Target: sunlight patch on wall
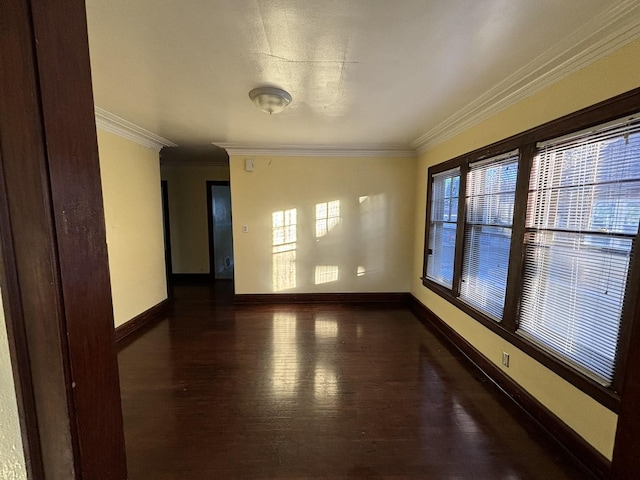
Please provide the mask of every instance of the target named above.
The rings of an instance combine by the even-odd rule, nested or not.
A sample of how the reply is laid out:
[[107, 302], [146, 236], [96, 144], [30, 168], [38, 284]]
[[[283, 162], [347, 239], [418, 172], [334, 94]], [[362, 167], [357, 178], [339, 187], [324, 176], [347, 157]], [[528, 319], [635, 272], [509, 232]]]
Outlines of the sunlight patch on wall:
[[315, 283], [316, 285], [328, 283], [336, 281], [339, 279], [339, 266], [320, 265], [315, 267]]
[[368, 196], [366, 195], [364, 196], [360, 196], [359, 199], [359, 203], [361, 204], [368, 199]]
[[357, 269], [357, 276], [360, 277], [365, 275], [366, 274], [366, 270], [364, 266], [358, 266]]
[[296, 273], [297, 209], [290, 209], [272, 213], [272, 277], [273, 291], [276, 292], [294, 288], [296, 287]]
[[272, 383], [274, 394], [285, 397], [294, 395], [296, 389], [298, 377], [298, 357], [296, 335], [296, 315], [292, 313], [274, 313], [273, 320], [273, 368]]
[[316, 239], [324, 236], [335, 228], [340, 222], [340, 203], [339, 199], [334, 201], [320, 203], [316, 205]]
[[361, 252], [362, 261], [367, 267], [364, 273], [379, 272], [383, 272], [385, 268], [387, 237], [395, 232], [390, 231], [389, 223], [396, 219], [388, 218], [388, 204], [386, 194], [376, 194], [367, 196], [359, 205], [360, 215], [360, 230], [363, 237], [370, 240], [363, 243]]

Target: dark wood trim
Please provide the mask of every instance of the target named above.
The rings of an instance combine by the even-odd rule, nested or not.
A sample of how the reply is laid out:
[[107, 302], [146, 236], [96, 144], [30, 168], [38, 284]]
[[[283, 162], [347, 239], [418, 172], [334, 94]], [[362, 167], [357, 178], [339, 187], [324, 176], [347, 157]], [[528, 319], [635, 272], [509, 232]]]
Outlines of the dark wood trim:
[[[611, 462], [581, 437], [552, 412], [524, 389], [481, 353], [476, 348], [449, 326], [416, 298], [412, 294], [409, 301], [410, 309], [425, 326], [436, 333], [442, 338], [453, 348], [461, 352], [471, 364], [481, 372], [528, 416], [541, 426], [551, 439], [564, 449], [582, 465], [586, 471], [602, 479], [608, 478], [611, 468]], [[629, 476], [621, 478], [632, 478]]]
[[429, 241], [430, 235], [429, 231], [431, 219], [432, 204], [433, 180], [433, 175], [429, 169], [427, 174], [426, 203], [425, 228], [424, 233], [424, 239], [423, 243], [424, 247], [423, 258], [423, 263], [422, 278], [426, 278], [429, 259]]
[[76, 461], [82, 478], [120, 479], [126, 477], [126, 464], [116, 349], [113, 339], [113, 316], [97, 143], [85, 7], [84, 0], [66, 0], [52, 3], [31, 0], [31, 5], [43, 122], [45, 136], [52, 210], [59, 263], [59, 286], [63, 301], [64, 325], [73, 402], [71, 419], [74, 424], [73, 437], [78, 446]]
[[640, 320], [636, 320], [640, 314], [640, 304], [636, 304], [640, 290], [640, 255], [638, 255], [638, 248], [640, 244], [640, 231], [634, 237], [631, 251], [636, 253], [631, 258], [631, 263], [629, 267], [629, 274], [626, 282], [622, 313], [618, 347], [613, 384], [617, 391], [624, 392], [624, 385], [631, 347], [640, 345], [636, 336], [636, 343], [633, 343], [633, 326]]
[[452, 288], [453, 293], [456, 297], [460, 295], [463, 267], [463, 256], [461, 253], [464, 249], [467, 225], [465, 220], [466, 218], [466, 202], [467, 180], [469, 172], [469, 165], [466, 163], [460, 165], [460, 173], [458, 199], [458, 204], [455, 247], [454, 260], [454, 266]]
[[36, 478], [75, 478], [77, 446], [72, 435], [72, 408], [67, 355], [63, 337], [64, 320], [51, 213], [51, 198], [48, 184], [47, 165], [35, 52], [35, 41], [29, 2], [10, 0], [3, 3], [3, 13], [0, 17], [0, 62], [4, 71], [0, 78], [0, 168], [3, 177], [0, 192], [2, 223], [0, 230], [2, 246], [2, 293], [11, 349], [13, 369], [17, 376], [19, 411], [22, 416], [22, 430], [28, 473]]
[[511, 239], [505, 301], [503, 319], [505, 328], [510, 331], [515, 332], [517, 328], [519, 309], [519, 300], [521, 295], [524, 258], [524, 241], [530, 176], [535, 150], [535, 145], [531, 144], [521, 147], [518, 168], [512, 225], [512, 235]]
[[[625, 347], [628, 353], [624, 370], [624, 376], [622, 384], [621, 406], [619, 415], [613, 456], [612, 475], [613, 480], [624, 480], [637, 477], [640, 467], [640, 340], [640, 295], [638, 295], [638, 279], [634, 276], [635, 286], [633, 302], [635, 305], [635, 318], [625, 340], [627, 344]], [[638, 238], [636, 238], [634, 250], [637, 246]], [[636, 255], [635, 263], [640, 263]]]
[[[422, 280], [426, 279], [429, 257], [427, 252], [429, 239], [429, 229], [431, 221], [432, 198], [433, 192], [433, 178], [436, 173], [441, 173], [454, 168], [460, 168], [458, 199], [457, 219], [464, 218], [466, 214], [466, 178], [470, 167], [466, 164], [457, 164], [445, 169], [440, 168], [441, 164], [428, 168], [427, 185], [426, 212], [424, 244], [425, 246], [425, 253], [423, 257], [423, 273]], [[452, 291], [459, 295], [462, 270], [463, 268], [462, 257], [459, 255], [454, 255], [454, 262], [452, 284]], [[457, 222], [456, 235], [455, 251], [458, 252], [464, 248], [464, 222]], [[446, 289], [435, 282], [427, 280], [437, 288], [441, 288]]]
[[32, 367], [29, 355], [28, 338], [25, 315], [19, 290], [20, 286], [11, 235], [11, 224], [8, 203], [6, 182], [3, 171], [2, 149], [0, 148], [0, 285], [2, 289], [3, 307], [8, 338], [8, 342], [20, 424], [27, 477], [31, 479], [44, 478], [43, 462], [36, 409], [36, 400], [32, 375]]
[[234, 304], [272, 304], [295, 303], [322, 303], [345, 304], [373, 304], [377, 306], [386, 305], [398, 306], [399, 307], [406, 306], [409, 299], [410, 294], [403, 292], [364, 292], [362, 293], [310, 293], [246, 294], [235, 294], [234, 299]]
[[115, 328], [115, 339], [118, 344], [130, 338], [134, 333], [139, 334], [145, 331], [162, 319], [168, 309], [169, 301], [167, 299], [150, 308], [123, 324]]
[[[17, 291], [19, 283], [16, 275], [15, 266], [5, 262], [13, 257], [10, 246], [6, 243], [8, 252], [0, 251], [0, 262], [5, 264], [0, 267], [0, 284], [2, 288], [3, 303], [8, 342], [19, 420], [27, 478], [44, 478], [43, 462], [36, 409], [36, 401], [30, 363], [24, 314], [22, 310], [21, 299]], [[3, 198], [0, 202], [2, 210], [5, 210], [5, 202]], [[6, 218], [3, 213], [0, 224], [5, 225]], [[1, 242], [7, 242], [4, 234]], [[4, 182], [0, 179], [0, 185], [4, 186]]]
[[[32, 313], [49, 300], [49, 289], [42, 289], [42, 297], [34, 298], [32, 305], [26, 304], [25, 295], [32, 293], [37, 286], [21, 278], [21, 273], [26, 269], [39, 266], [51, 258], [49, 251], [37, 250], [30, 260], [24, 258], [23, 245], [14, 246], [14, 240], [24, 239], [24, 227], [18, 216], [16, 226], [12, 225], [12, 217], [22, 215], [33, 215], [32, 233], [34, 245], [40, 246], [45, 238], [46, 224], [42, 220], [42, 206], [36, 205], [31, 214], [31, 196], [38, 196], [41, 186], [36, 183], [25, 188], [22, 184], [14, 190], [13, 180], [14, 176], [33, 175], [39, 178], [44, 157], [42, 133], [40, 129], [37, 100], [31, 93], [37, 86], [33, 48], [33, 33], [31, 29], [28, 7], [24, 2], [11, 2], [3, 5], [3, 14], [0, 18], [0, 60], [4, 73], [0, 78], [0, 284], [2, 291], [3, 305], [20, 425], [27, 477], [31, 479], [44, 478], [45, 466], [41, 441], [49, 431], [46, 424], [40, 431], [39, 422], [49, 413], [50, 417], [66, 415], [66, 406], [59, 403], [60, 409], [55, 412], [43, 412], [39, 417], [36, 407], [42, 400], [38, 371], [41, 367], [38, 356], [32, 360], [33, 349], [29, 347]], [[71, 443], [65, 432], [60, 435], [59, 446], [61, 451], [71, 452]], [[53, 365], [52, 374], [59, 380], [64, 379], [63, 370]], [[58, 346], [52, 346], [45, 351], [56, 355]], [[46, 333], [57, 334], [54, 322]], [[58, 386], [53, 395], [65, 392]], [[18, 144], [17, 139], [23, 141], [24, 145]]]
[[161, 180], [161, 186], [162, 208], [164, 242], [165, 262], [166, 282], [168, 298], [171, 299], [173, 295], [173, 292], [171, 283], [173, 270], [172, 263], [171, 237], [170, 218], [168, 184], [168, 180]]
[[[4, 193], [0, 195], [3, 294], [8, 303], [7, 310], [17, 348], [27, 350], [12, 358], [19, 375], [21, 389], [30, 376], [33, 395], [29, 400], [22, 389], [22, 410], [30, 420], [35, 415], [38, 429], [25, 429], [31, 474], [34, 478], [122, 480], [126, 478], [126, 465], [108, 264], [86, 26], [86, 14], [83, 0], [62, 0], [58, 2], [6, 0], [0, 20], [0, 63], [4, 66], [0, 79], [0, 145]], [[42, 459], [41, 466], [35, 467], [37, 457]], [[18, 340], [24, 332], [26, 343]]]

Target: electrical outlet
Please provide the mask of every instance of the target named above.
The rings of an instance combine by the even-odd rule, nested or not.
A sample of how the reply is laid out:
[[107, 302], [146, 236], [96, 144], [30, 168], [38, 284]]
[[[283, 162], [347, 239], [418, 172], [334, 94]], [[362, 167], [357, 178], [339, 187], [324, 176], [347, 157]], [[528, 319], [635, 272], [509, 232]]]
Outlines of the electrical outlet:
[[247, 233], [249, 232], [249, 228], [248, 225], [242, 225], [242, 231], [243, 233]]
[[509, 367], [510, 359], [510, 357], [508, 353], [503, 351], [502, 354], [502, 363], [505, 367]]

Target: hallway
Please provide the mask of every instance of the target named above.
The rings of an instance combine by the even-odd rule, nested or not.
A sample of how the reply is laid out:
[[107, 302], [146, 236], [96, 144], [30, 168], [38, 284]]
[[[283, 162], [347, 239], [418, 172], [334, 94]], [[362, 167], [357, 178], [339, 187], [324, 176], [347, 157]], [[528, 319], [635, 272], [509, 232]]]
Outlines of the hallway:
[[297, 479], [306, 478], [365, 479], [583, 479], [589, 477], [547, 441], [543, 433], [466, 364], [466, 360], [451, 351], [406, 309], [328, 305], [232, 306], [231, 282], [216, 285], [178, 285], [167, 317], [143, 334], [120, 347], [119, 360], [129, 475], [130, 480]]

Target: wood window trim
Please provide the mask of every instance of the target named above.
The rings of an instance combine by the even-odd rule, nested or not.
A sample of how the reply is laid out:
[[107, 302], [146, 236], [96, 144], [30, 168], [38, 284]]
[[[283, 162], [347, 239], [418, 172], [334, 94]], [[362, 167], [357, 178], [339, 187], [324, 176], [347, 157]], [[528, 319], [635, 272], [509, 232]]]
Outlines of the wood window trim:
[[[463, 251], [464, 247], [466, 232], [466, 221], [463, 220], [466, 218], [466, 198], [467, 180], [469, 172], [469, 166], [466, 161], [458, 167], [460, 167], [459, 189], [458, 198], [458, 206], [456, 235], [455, 252]], [[460, 287], [463, 268], [463, 259], [462, 255], [454, 255], [454, 269], [452, 283], [452, 289], [455, 296], [459, 298], [460, 292]]]
[[[537, 143], [640, 112], [640, 87], [633, 90], [546, 123], [500, 141], [433, 166], [428, 169], [427, 188], [427, 211], [425, 229], [423, 285], [449, 302], [524, 352], [615, 413], [619, 412], [621, 399], [619, 393], [623, 387], [624, 374], [630, 347], [630, 341], [634, 318], [637, 314], [633, 307], [638, 291], [637, 285], [640, 280], [640, 259], [635, 258], [629, 268], [628, 289], [620, 334], [615, 377], [611, 387], [605, 387], [546, 350], [516, 333], [518, 312], [521, 293], [524, 256], [524, 239], [529, 178]], [[426, 278], [428, 256], [425, 251], [428, 247], [432, 184], [431, 180], [435, 174], [455, 168], [461, 168], [460, 189], [462, 193], [469, 164], [518, 149], [520, 153], [509, 266], [503, 321], [497, 322], [458, 298], [460, 273], [463, 255], [457, 254], [455, 260], [453, 288], [450, 290]], [[456, 252], [462, 252], [465, 227], [466, 201], [460, 201], [459, 207], [456, 245]]]
[[519, 299], [521, 295], [522, 279], [524, 264], [524, 243], [520, 240], [524, 239], [526, 223], [526, 216], [528, 204], [528, 189], [531, 169], [535, 152], [535, 145], [531, 143], [523, 146], [519, 149], [520, 157], [518, 169], [512, 226], [512, 239], [517, 239], [511, 242], [506, 288], [506, 293], [503, 320], [504, 327], [509, 332], [515, 332], [517, 326], [519, 303]]

